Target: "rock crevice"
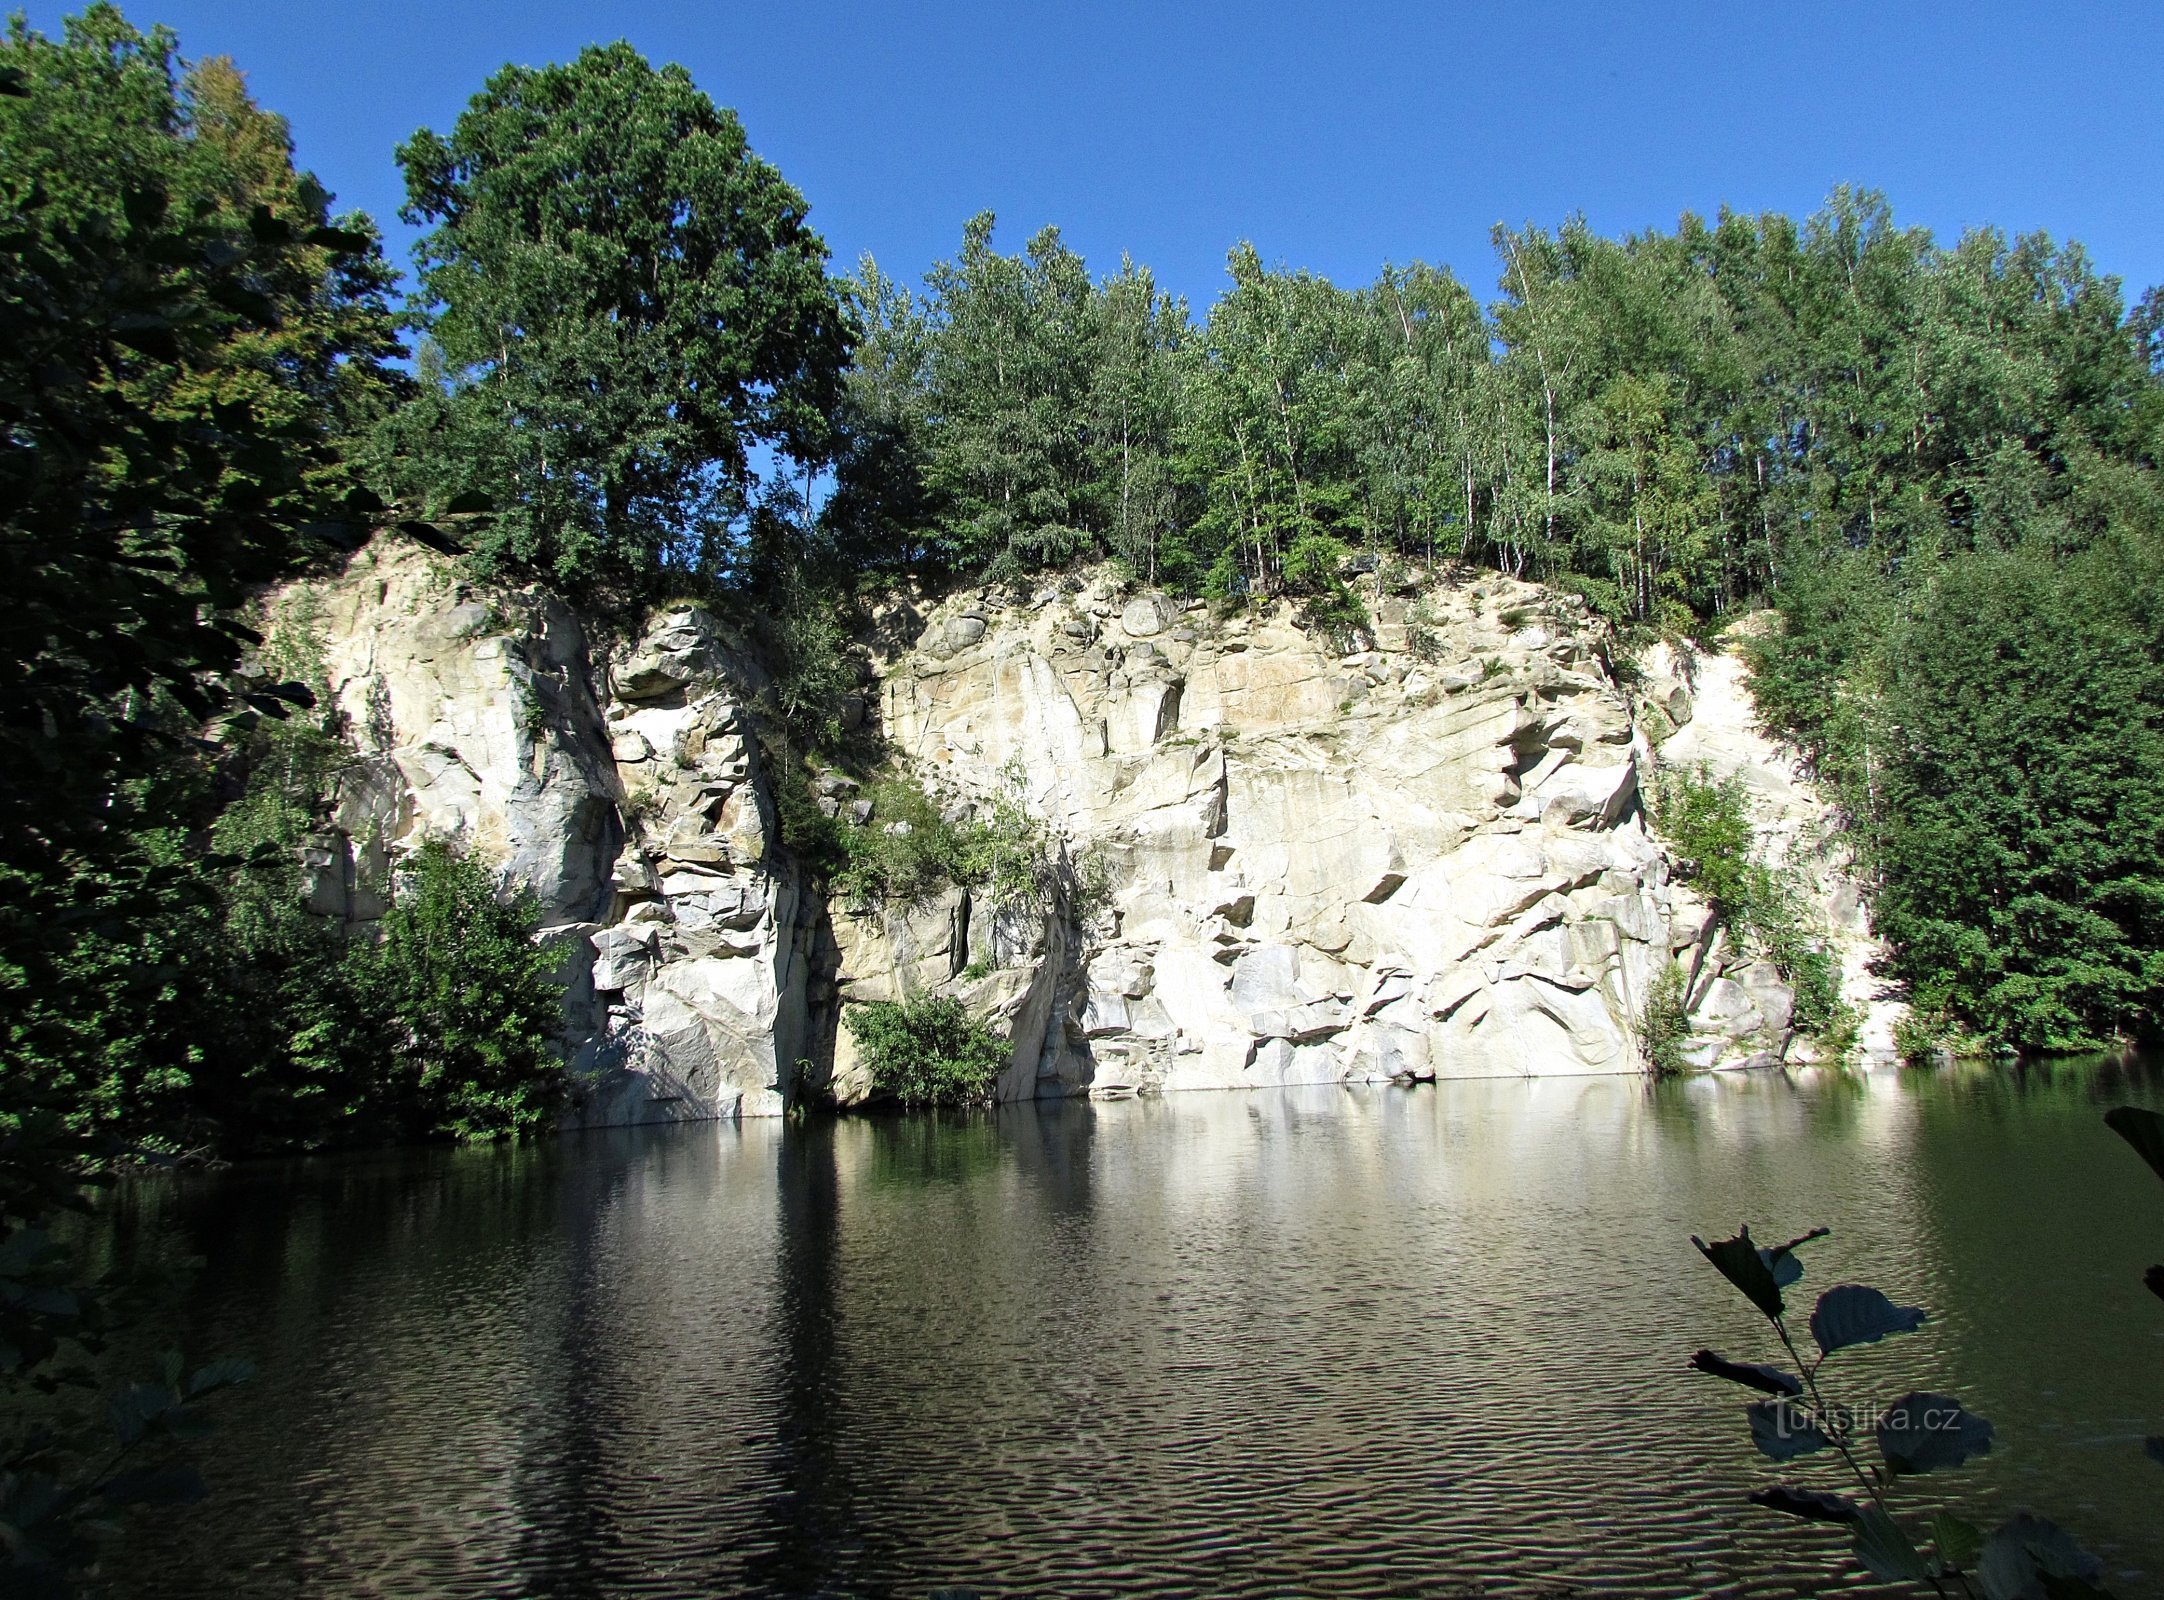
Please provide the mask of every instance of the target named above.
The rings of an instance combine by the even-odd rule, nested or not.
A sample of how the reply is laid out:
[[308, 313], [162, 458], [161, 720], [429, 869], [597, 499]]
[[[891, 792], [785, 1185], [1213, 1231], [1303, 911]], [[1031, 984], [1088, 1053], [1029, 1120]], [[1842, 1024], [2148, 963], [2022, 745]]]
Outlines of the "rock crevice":
[[[1129, 1094], [1276, 1084], [1637, 1071], [1637, 1020], [1659, 969], [1678, 959], [1692, 975], [1698, 1059], [1729, 1064], [1786, 1048], [1789, 994], [1769, 966], [1736, 958], [1647, 828], [1642, 791], [1656, 762], [1681, 760], [1745, 774], [1783, 858], [1803, 866], [1827, 813], [1793, 764], [1753, 729], [1740, 665], [1653, 652], [1630, 695], [1605, 670], [1605, 636], [1571, 601], [1502, 577], [1378, 601], [1372, 649], [1332, 655], [1282, 612], [1215, 618], [1203, 607], [1098, 581], [1048, 588], [1023, 605], [968, 594], [883, 615], [863, 715], [933, 791], [959, 804], [1016, 791], [1074, 865], [1042, 906], [989, 909], [960, 888], [871, 911], [830, 904], [784, 848], [752, 710], [769, 683], [752, 650], [716, 615], [688, 605], [657, 612], [636, 637], [609, 646], [551, 597], [481, 590], [419, 552], [378, 546], [314, 589], [326, 669], [355, 751], [336, 795], [335, 827], [310, 850], [310, 907], [359, 925], [381, 915], [390, 864], [421, 837], [447, 834], [535, 893], [566, 963], [567, 1043], [590, 1124], [779, 1113], [794, 1095], [861, 1098], [866, 1076], [836, 1015], [844, 1001], [954, 992], [1011, 1038], [1001, 1098]], [[1869, 931], [1837, 859], [1811, 857], [1810, 890], [1837, 935], [1852, 989], [1868, 990]], [[840, 788], [821, 805], [862, 806]]]

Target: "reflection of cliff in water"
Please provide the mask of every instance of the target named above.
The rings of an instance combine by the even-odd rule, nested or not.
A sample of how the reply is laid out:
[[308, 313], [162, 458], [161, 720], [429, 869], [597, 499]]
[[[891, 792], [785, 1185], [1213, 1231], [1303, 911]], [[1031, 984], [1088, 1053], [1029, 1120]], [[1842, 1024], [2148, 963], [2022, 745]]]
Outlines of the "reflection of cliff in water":
[[2069, 1519], [2120, 1568], [2163, 1565], [2146, 1478], [2117, 1460], [2114, 1439], [2150, 1428], [2142, 1364], [2157, 1332], [2138, 1272], [2157, 1252], [2117, 1223], [2164, 1209], [2098, 1119], [2104, 1103], [2158, 1096], [2154, 1079], [2087, 1067], [2045, 1073], [1641, 1082], [1596, 1078], [1012, 1106], [992, 1116], [706, 1126], [594, 1136], [534, 1149], [318, 1163], [134, 1191], [131, 1226], [169, 1219], [211, 1260], [192, 1344], [261, 1358], [264, 1377], [234, 1398], [208, 1464], [218, 1496], [141, 1546], [128, 1592], [172, 1596], [353, 1592], [918, 1596], [944, 1582], [1011, 1592], [1426, 1593], [1595, 1582], [1646, 1595], [1812, 1593], [1845, 1568], [1839, 1545], [1773, 1522], [1741, 1500], [1763, 1478], [1732, 1395], [1681, 1365], [1701, 1343], [1760, 1357], [1761, 1331], [1687, 1240], [1747, 1220], [1769, 1234], [1829, 1223], [1805, 1289], [1866, 1280], [1934, 1311], [1925, 1333], [1855, 1353], [1860, 1398], [1944, 1387], [1999, 1424], [2003, 1449], [1945, 1486], [1971, 1507], [2028, 1502]]

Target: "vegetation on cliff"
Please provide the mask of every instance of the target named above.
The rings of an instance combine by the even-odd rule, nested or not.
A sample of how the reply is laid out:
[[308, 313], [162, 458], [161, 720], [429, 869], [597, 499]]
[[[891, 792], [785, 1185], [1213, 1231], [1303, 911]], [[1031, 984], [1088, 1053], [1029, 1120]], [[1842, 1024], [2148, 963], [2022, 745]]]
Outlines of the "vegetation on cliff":
[[956, 998], [921, 996], [898, 1002], [879, 1001], [846, 1007], [842, 1018], [869, 1068], [871, 1097], [909, 1109], [988, 1104], [995, 1081], [1007, 1063], [1007, 1047]]
[[[429, 225], [407, 324], [423, 335], [413, 373], [399, 369], [391, 272], [364, 217], [339, 218], [229, 63], [194, 64], [100, 5], [56, 41], [13, 25], [0, 130], [8, 158], [6, 562], [11, 589], [4, 835], [10, 1091], [174, 1143], [227, 1143], [269, 1103], [306, 1104], [301, 994], [347, 994], [346, 954], [267, 904], [291, 898], [284, 867], [323, 803], [305, 681], [243, 676], [248, 595], [386, 522], [441, 543], [420, 513], [461, 520], [469, 559], [613, 606], [688, 587], [760, 598], [782, 658], [777, 707], [796, 752], [833, 749], [849, 675], [830, 622], [834, 594], [911, 578], [1003, 582], [1110, 557], [1140, 581], [1233, 604], [1286, 595], [1335, 637], [1366, 625], [1354, 579], [1399, 564], [1486, 564], [1577, 592], [1626, 629], [1692, 633], [1746, 607], [1775, 606], [1784, 625], [1753, 648], [1762, 706], [1837, 786], [1903, 972], [1934, 1017], [2007, 1044], [2068, 1047], [2158, 1027], [2164, 965], [2164, 850], [2152, 788], [2164, 672], [2155, 578], [2164, 541], [2157, 297], [2131, 310], [2077, 247], [1977, 230], [1949, 247], [1896, 223], [1880, 198], [1844, 189], [1813, 219], [1724, 215], [1616, 240], [1579, 223], [1497, 230], [1495, 298], [1418, 262], [1351, 289], [1234, 249], [1225, 293], [1197, 314], [1131, 261], [1099, 277], [1049, 228], [1006, 255], [986, 214], [917, 286], [870, 260], [836, 279], [801, 197], [685, 75], [618, 45], [492, 77], [452, 128], [402, 145], [411, 219]], [[810, 815], [842, 874], [880, 893], [963, 861], [934, 817], [908, 834]]]

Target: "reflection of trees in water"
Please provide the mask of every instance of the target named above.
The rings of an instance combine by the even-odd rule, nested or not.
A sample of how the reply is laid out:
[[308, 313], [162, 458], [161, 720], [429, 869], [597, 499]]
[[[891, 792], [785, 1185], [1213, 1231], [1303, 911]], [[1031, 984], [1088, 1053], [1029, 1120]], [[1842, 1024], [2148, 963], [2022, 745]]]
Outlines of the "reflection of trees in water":
[[742, 1587], [755, 1593], [798, 1594], [822, 1589], [839, 1553], [853, 1542], [854, 1509], [850, 1478], [842, 1454], [846, 1403], [837, 1356], [840, 1336], [839, 1187], [834, 1122], [819, 1118], [788, 1129], [776, 1145], [777, 1225], [775, 1237], [776, 1271], [769, 1343], [776, 1363], [768, 1469], [770, 1485], [761, 1505], [759, 1544], [741, 1569]]
[[[2101, 1102], [2157, 1097], [2139, 1070], [2093, 1067], [1841, 1079], [1755, 1075], [1652, 1089], [1626, 1078], [1181, 1097], [1132, 1104], [1017, 1106], [972, 1119], [882, 1118], [585, 1136], [556, 1146], [313, 1163], [131, 1190], [113, 1219], [113, 1255], [145, 1249], [168, 1221], [211, 1262], [190, 1344], [264, 1359], [264, 1379], [238, 1394], [209, 1468], [219, 1493], [122, 1573], [130, 1593], [434, 1592], [919, 1595], [944, 1582], [1022, 1593], [1183, 1583], [1200, 1592], [1299, 1591], [1311, 1575], [1369, 1570], [1368, 1592], [1408, 1592], [1447, 1573], [1608, 1578], [1674, 1593], [1679, 1560], [1707, 1587], [1778, 1569], [1793, 1549], [1739, 1498], [1755, 1477], [1734, 1451], [1733, 1420], [1680, 1364], [1728, 1296], [1696, 1271], [1690, 1232], [1830, 1223], [1806, 1285], [1861, 1278], [1942, 1314], [1896, 1355], [1906, 1375], [1956, 1391], [2021, 1447], [1981, 1463], [1982, 1480], [2027, 1470], [2048, 1510], [2103, 1493], [2084, 1534], [2148, 1525], [2109, 1497], [2149, 1486], [2138, 1471], [2096, 1485], [2090, 1393], [2127, 1392], [2123, 1308], [2153, 1252], [2118, 1226], [2120, 1185], [2153, 1217], [2149, 1180], [2099, 1122]], [[1615, 1420], [1585, 1467], [1583, 1380], [1606, 1373]], [[2096, 1349], [2117, 1342], [2041, 1396], [2036, 1372]]]
[[[596, 1487], [609, 1479], [612, 1454], [635, 1446], [634, 1419], [622, 1415], [623, 1388], [611, 1380], [627, 1333], [614, 1309], [617, 1207], [625, 1186], [626, 1162], [619, 1157], [589, 1167], [573, 1166], [555, 1187], [555, 1256], [543, 1272], [548, 1288], [530, 1278], [524, 1287], [532, 1312], [521, 1327], [530, 1376], [519, 1411], [518, 1444], [507, 1498], [513, 1510], [511, 1566], [532, 1590], [570, 1599], [604, 1592], [622, 1508]], [[629, 1140], [605, 1135], [622, 1148]]]
[[319, 1583], [429, 1569], [448, 1587], [477, 1568], [502, 1568], [518, 1539], [517, 1485], [526, 1436], [570, 1413], [562, 1374], [536, 1355], [551, 1323], [578, 1313], [567, 1275], [566, 1209], [606, 1210], [621, 1187], [634, 1153], [536, 1144], [471, 1150], [409, 1152], [286, 1163], [136, 1190], [129, 1205], [170, 1223], [208, 1263], [190, 1296], [189, 1347], [257, 1359], [262, 1375], [234, 1394], [205, 1458], [213, 1498], [156, 1536], [157, 1560], [146, 1563], [144, 1593], [171, 1575], [286, 1569]]

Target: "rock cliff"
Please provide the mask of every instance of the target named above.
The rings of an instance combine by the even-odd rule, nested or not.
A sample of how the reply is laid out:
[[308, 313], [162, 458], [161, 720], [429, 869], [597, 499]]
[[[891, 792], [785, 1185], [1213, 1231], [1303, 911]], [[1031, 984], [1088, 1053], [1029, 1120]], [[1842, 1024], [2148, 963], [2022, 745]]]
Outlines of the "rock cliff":
[[[568, 983], [566, 1038], [590, 1124], [775, 1113], [799, 1093], [851, 1100], [866, 1087], [837, 1014], [842, 1002], [937, 990], [960, 995], [1012, 1038], [1003, 1099], [1274, 1084], [1639, 1070], [1637, 1020], [1657, 971], [1676, 960], [1692, 975], [1696, 1061], [1733, 1064], [1787, 1049], [1788, 991], [1770, 966], [1739, 959], [1647, 829], [1642, 786], [1663, 759], [1745, 774], [1767, 839], [1804, 879], [1860, 996], [1872, 947], [1854, 887], [1822, 847], [1827, 812], [1793, 764], [1754, 730], [1740, 664], [1657, 650], [1618, 680], [1604, 631], [1567, 599], [1497, 576], [1376, 597], [1375, 649], [1336, 655], [1281, 609], [1228, 617], [1099, 579], [1048, 586], [1022, 604], [966, 592], [925, 608], [896, 602], [869, 643], [872, 715], [892, 752], [943, 804], [963, 812], [1003, 791], [1028, 806], [1069, 861], [1063, 889], [1032, 904], [980, 907], [960, 888], [884, 908], [835, 904], [783, 847], [755, 723], [766, 676], [741, 636], [699, 607], [663, 608], [631, 637], [604, 638], [546, 594], [481, 588], [420, 551], [379, 544], [306, 592], [328, 678], [355, 752], [311, 866], [311, 906], [360, 926], [379, 915], [395, 858], [424, 835], [448, 834], [538, 895]], [[851, 803], [838, 780], [823, 803]]]

